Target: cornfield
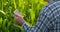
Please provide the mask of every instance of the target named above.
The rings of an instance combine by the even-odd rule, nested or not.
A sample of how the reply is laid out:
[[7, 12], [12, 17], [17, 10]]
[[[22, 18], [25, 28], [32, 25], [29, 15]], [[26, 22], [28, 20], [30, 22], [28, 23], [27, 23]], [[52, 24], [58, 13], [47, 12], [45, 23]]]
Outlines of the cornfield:
[[15, 21], [14, 17], [13, 16], [14, 9], [15, 10], [17, 9], [21, 12], [19, 13], [23, 15], [25, 20], [28, 24], [28, 25], [32, 26], [35, 25], [36, 22], [39, 14], [43, 6], [47, 4], [48, 3], [43, 0], [0, 0], [0, 32], [24, 32], [24, 28], [22, 26], [15, 24], [17, 25], [13, 25]]

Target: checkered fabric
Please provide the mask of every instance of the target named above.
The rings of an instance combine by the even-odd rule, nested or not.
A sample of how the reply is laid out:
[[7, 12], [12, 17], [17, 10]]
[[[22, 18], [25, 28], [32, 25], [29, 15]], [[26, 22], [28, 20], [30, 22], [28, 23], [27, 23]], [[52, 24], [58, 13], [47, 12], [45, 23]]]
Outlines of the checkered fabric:
[[53, 1], [51, 2], [44, 7], [43, 8], [39, 15], [39, 17], [38, 17], [36, 25], [32, 27], [29, 27], [26, 23], [25, 21], [22, 25], [25, 31], [26, 32], [60, 32], [60, 1], [55, 1], [57, 2]]

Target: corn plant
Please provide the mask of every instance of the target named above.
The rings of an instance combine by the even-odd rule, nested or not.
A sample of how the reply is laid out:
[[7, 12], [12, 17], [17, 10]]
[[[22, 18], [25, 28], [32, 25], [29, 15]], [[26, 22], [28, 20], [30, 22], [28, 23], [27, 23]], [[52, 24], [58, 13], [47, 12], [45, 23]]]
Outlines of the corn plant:
[[28, 24], [28, 25], [32, 26], [35, 25], [35, 24], [37, 20], [36, 19], [38, 18], [40, 11], [41, 10], [43, 6], [47, 4], [48, 3], [43, 0], [0, 0], [0, 32], [24, 32], [24, 31], [23, 27], [19, 25], [14, 25], [16, 26], [13, 25], [15, 21], [13, 14], [14, 10], [17, 9], [21, 12], [19, 13], [23, 15], [25, 20]]

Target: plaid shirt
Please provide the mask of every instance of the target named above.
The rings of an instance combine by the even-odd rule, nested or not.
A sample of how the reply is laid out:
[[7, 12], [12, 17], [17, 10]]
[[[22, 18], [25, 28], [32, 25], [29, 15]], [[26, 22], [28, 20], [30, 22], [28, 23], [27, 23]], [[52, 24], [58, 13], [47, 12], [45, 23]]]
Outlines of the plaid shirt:
[[57, 2], [53, 1], [51, 2], [47, 5], [48, 6], [43, 7], [42, 11], [41, 11], [37, 20], [37, 22], [35, 26], [31, 27], [30, 27], [24, 22], [22, 26], [24, 27], [25, 32], [60, 32], [60, 1], [55, 1]]

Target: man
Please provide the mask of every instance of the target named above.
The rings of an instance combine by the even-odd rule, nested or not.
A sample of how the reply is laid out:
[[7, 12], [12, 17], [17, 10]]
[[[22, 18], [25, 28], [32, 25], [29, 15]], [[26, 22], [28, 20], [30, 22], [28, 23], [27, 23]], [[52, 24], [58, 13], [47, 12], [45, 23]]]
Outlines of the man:
[[25, 32], [60, 32], [60, 1], [56, 0], [44, 0], [49, 2], [49, 4], [44, 7], [43, 8], [41, 12], [40, 13], [39, 17], [38, 17], [36, 25], [33, 27], [29, 27], [25, 22], [22, 16], [18, 16], [17, 14], [14, 14], [17, 22], [18, 22], [18, 24], [22, 25], [24, 28]]

